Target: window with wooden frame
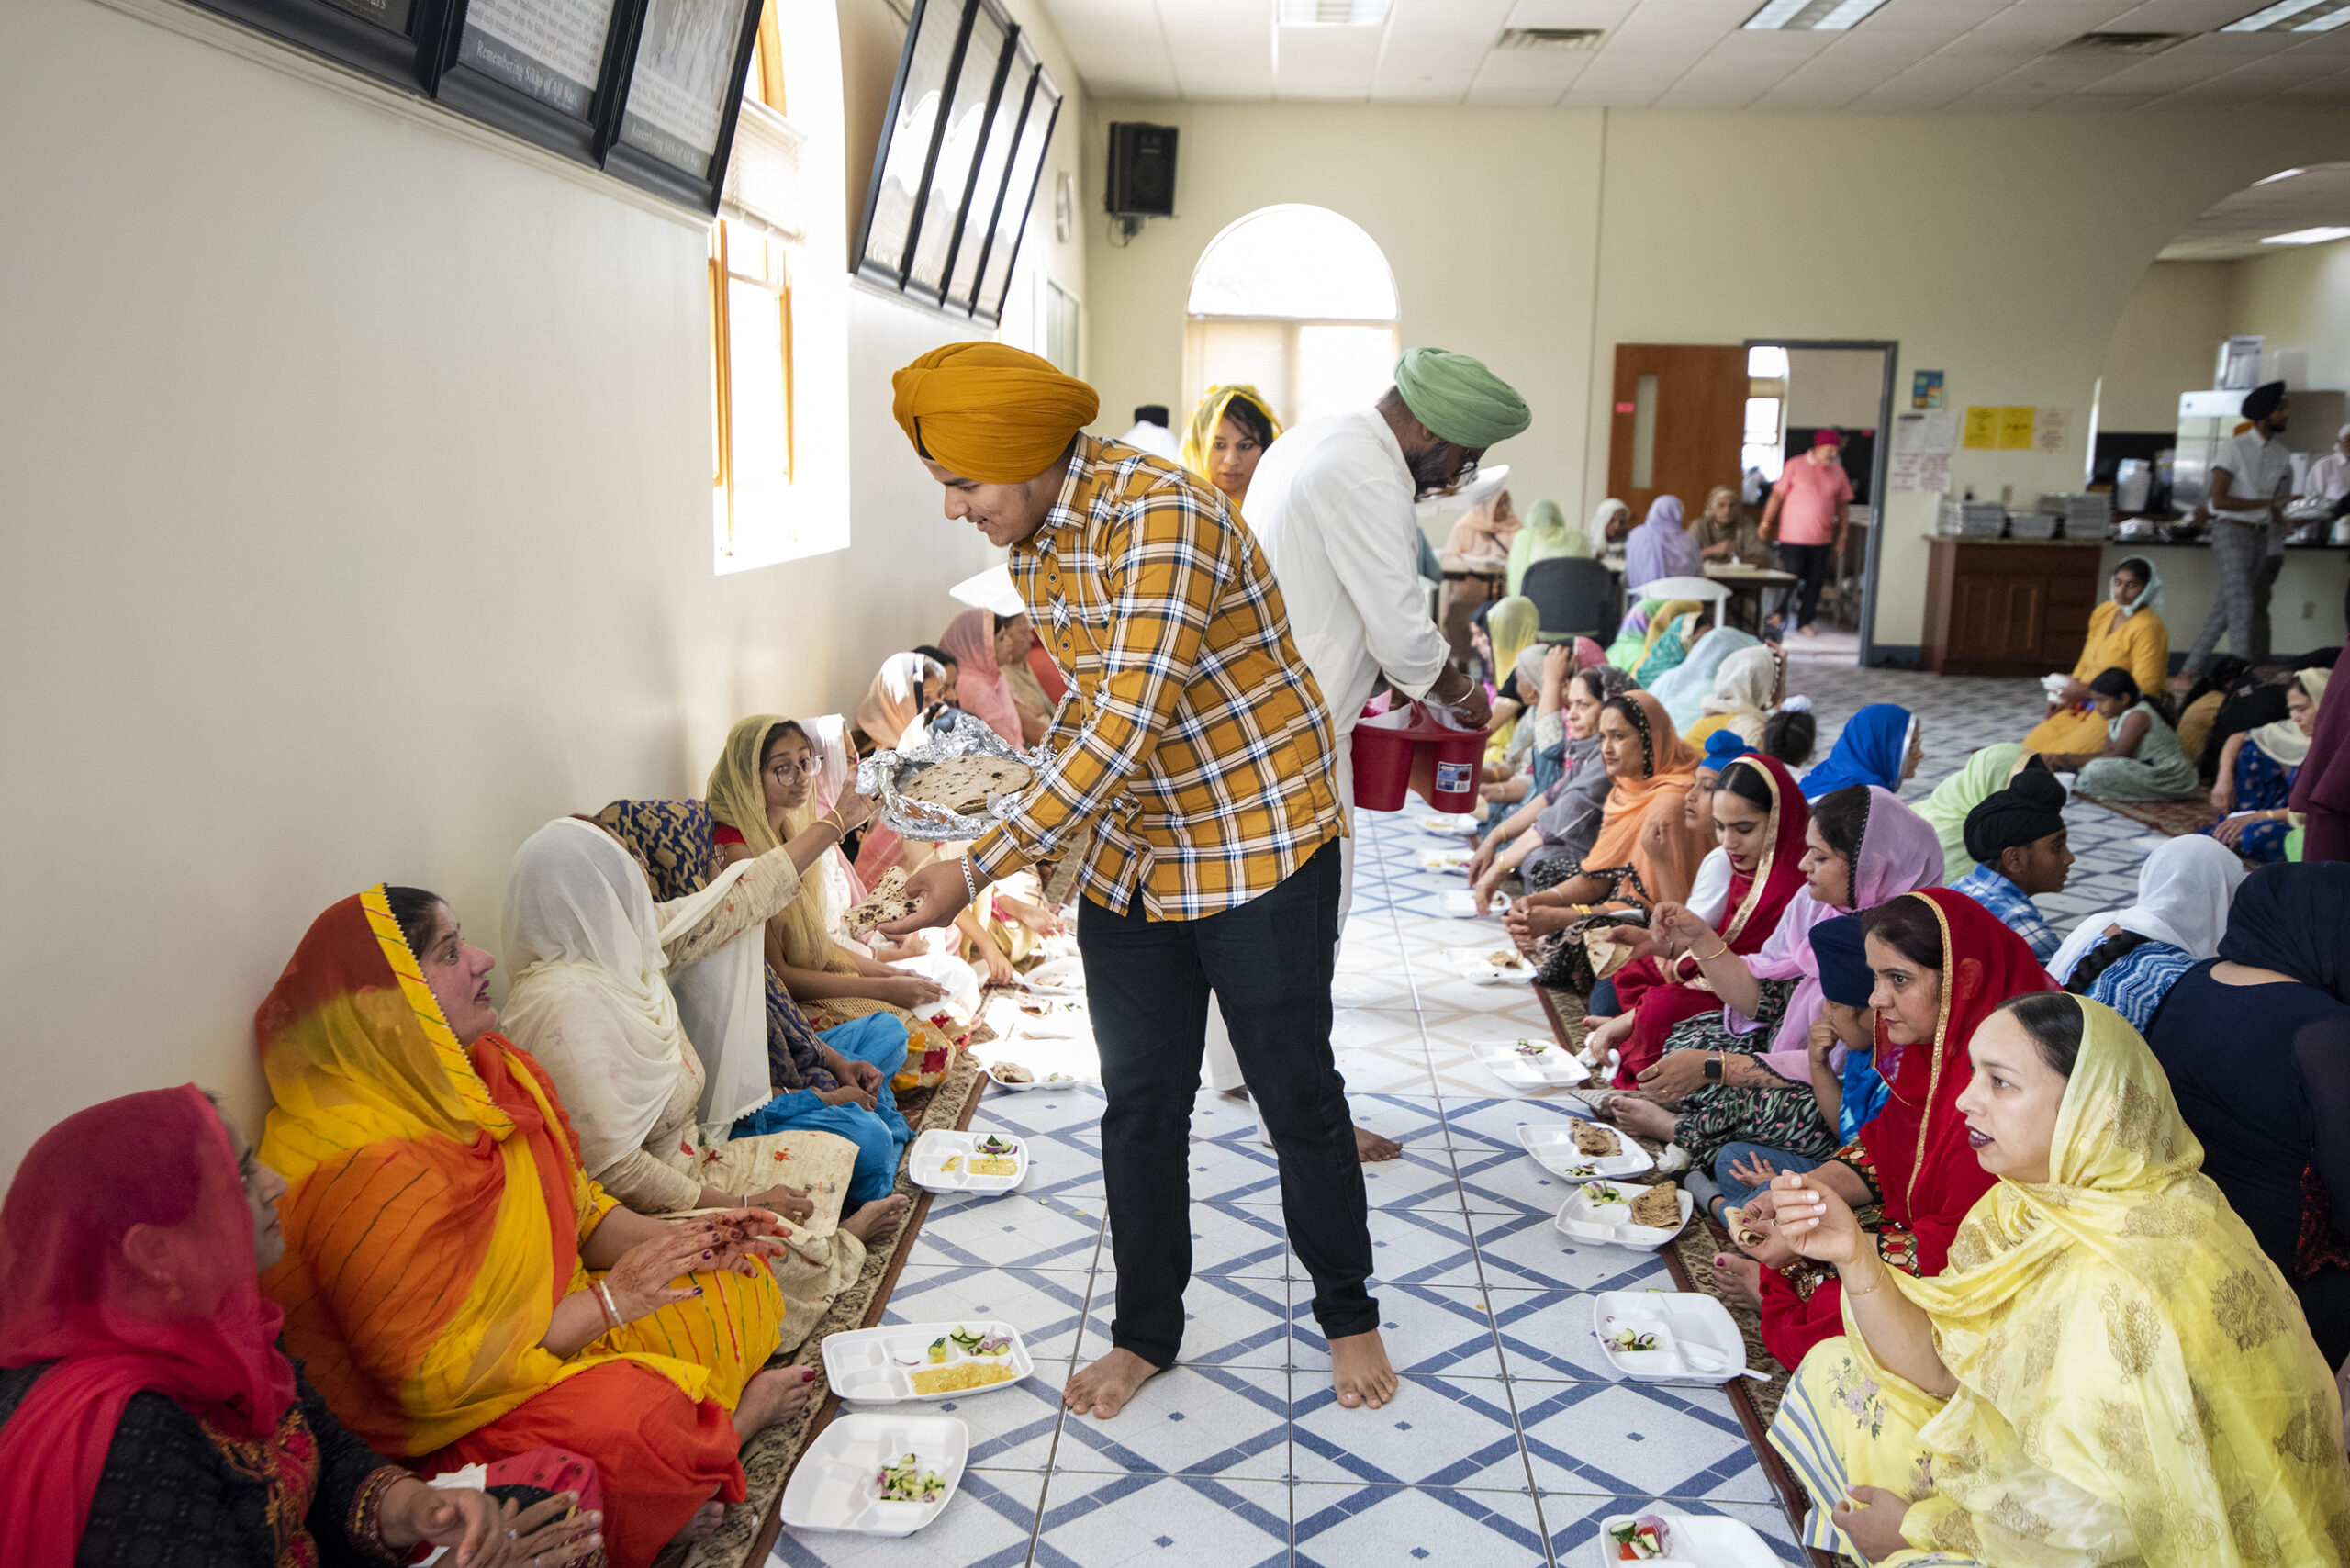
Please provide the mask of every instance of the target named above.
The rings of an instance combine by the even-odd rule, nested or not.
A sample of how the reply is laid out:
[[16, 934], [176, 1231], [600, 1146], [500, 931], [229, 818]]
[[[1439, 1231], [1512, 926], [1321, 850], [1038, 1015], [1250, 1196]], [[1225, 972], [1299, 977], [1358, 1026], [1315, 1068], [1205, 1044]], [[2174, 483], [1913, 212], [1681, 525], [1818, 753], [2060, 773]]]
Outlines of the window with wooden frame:
[[1212, 240], [1194, 270], [1187, 308], [1184, 384], [1187, 409], [1211, 386], [1243, 382], [1262, 391], [1285, 425], [1365, 405], [1388, 386], [1400, 343], [1397, 297], [1392, 273], [1372, 237], [1346, 218], [1317, 207], [1286, 204], [1248, 214]]
[[711, 306], [714, 371], [715, 481], [726, 527], [722, 548], [730, 554], [745, 531], [767, 522], [788, 503], [796, 456], [789, 259], [782, 243], [751, 229], [722, 219], [711, 228]]

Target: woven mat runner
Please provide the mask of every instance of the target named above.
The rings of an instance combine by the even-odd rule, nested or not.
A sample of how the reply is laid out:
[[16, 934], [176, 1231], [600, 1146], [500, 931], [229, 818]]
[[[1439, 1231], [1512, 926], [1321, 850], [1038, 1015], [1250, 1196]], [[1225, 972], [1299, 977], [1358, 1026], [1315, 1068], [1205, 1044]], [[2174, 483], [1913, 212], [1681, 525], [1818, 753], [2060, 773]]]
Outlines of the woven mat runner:
[[2078, 800], [2098, 806], [2167, 836], [2186, 836], [2199, 832], [2212, 822], [2215, 814], [2208, 801], [2199, 798], [2191, 801], [2153, 802], [2112, 801], [2079, 795]]
[[[729, 1506], [718, 1531], [688, 1551], [671, 1550], [660, 1558], [661, 1568], [757, 1568], [768, 1556], [780, 1528], [778, 1506], [785, 1483], [809, 1442], [831, 1419], [840, 1401], [828, 1393], [794, 1419], [771, 1426], [753, 1439], [741, 1456], [748, 1487], [745, 1502]], [[860, 1276], [834, 1301], [823, 1318], [789, 1362], [822, 1372], [822, 1342], [831, 1333], [878, 1326], [912, 1243], [928, 1212], [933, 1195], [914, 1186], [901, 1171], [897, 1189], [913, 1200], [906, 1220], [890, 1242], [870, 1249]], [[967, 1127], [985, 1081], [972, 1051], [965, 1050], [938, 1086], [901, 1094], [898, 1103], [916, 1137], [932, 1129], [960, 1130]]]

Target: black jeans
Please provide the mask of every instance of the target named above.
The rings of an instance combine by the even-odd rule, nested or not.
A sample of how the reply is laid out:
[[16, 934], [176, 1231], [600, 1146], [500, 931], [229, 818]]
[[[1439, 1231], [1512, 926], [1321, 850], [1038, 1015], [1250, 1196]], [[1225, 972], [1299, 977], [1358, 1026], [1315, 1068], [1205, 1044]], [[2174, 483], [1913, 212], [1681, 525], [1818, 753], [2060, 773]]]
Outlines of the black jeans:
[[1210, 989], [1220, 1001], [1236, 1055], [1278, 1156], [1284, 1220], [1292, 1247], [1315, 1282], [1314, 1316], [1330, 1339], [1376, 1328], [1377, 1306], [1365, 1287], [1372, 1267], [1365, 1189], [1349, 1113], [1330, 1043], [1340, 870], [1340, 845], [1331, 840], [1278, 887], [1241, 906], [1195, 920], [1148, 922], [1137, 897], [1125, 916], [1085, 900], [1077, 930], [1107, 1102], [1102, 1123], [1104, 1176], [1118, 1282], [1113, 1343], [1161, 1368], [1177, 1361], [1183, 1329], [1182, 1296], [1192, 1273], [1188, 1132], [1201, 1073]]
[[1785, 633], [1814, 623], [1821, 591], [1835, 568], [1835, 550], [1832, 543], [1797, 544], [1781, 542], [1774, 544], [1779, 569], [1796, 575], [1800, 581], [1785, 590], [1780, 608]]

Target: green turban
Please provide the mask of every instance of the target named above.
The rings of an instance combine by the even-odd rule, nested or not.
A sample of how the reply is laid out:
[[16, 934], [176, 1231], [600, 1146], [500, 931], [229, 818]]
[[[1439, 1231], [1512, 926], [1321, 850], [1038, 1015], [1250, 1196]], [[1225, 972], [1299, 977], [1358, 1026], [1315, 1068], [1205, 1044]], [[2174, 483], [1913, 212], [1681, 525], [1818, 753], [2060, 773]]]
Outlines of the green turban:
[[1434, 348], [1412, 348], [1401, 354], [1393, 371], [1396, 388], [1415, 418], [1439, 439], [1461, 447], [1482, 449], [1523, 432], [1530, 423], [1530, 410], [1516, 391], [1473, 357]]

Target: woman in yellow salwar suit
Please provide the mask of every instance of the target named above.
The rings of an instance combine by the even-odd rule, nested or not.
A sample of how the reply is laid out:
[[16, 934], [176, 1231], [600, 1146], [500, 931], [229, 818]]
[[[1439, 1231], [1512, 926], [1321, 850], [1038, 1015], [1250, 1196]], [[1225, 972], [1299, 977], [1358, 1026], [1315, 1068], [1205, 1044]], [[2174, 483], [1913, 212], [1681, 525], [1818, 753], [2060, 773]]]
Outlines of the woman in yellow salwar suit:
[[2163, 584], [2149, 559], [2132, 555], [2116, 564], [2109, 588], [2110, 598], [2092, 610], [2083, 651], [2062, 691], [2051, 694], [2049, 713], [2022, 741], [2026, 751], [2065, 754], [2101, 751], [2107, 737], [2107, 722], [2097, 714], [2089, 684], [2108, 667], [2128, 669], [2143, 692], [2160, 692], [2169, 678], [2167, 628], [2159, 612]]
[[335, 1414], [382, 1455], [408, 1460], [427, 1474], [554, 1445], [597, 1462], [604, 1487], [606, 1551], [614, 1566], [647, 1564], [680, 1531], [715, 1525], [712, 1498], [744, 1498], [739, 1447], [748, 1434], [806, 1403], [814, 1387], [799, 1369], [760, 1372], [777, 1343], [782, 1299], [763, 1260], [787, 1231], [774, 1213], [745, 1208], [672, 1225], [629, 1213], [586, 1177], [575, 1136], [543, 1068], [495, 1033], [487, 954], [464, 943], [448, 908], [431, 893], [379, 886], [335, 904], [316, 920], [255, 1018], [263, 1065], [274, 1097], [259, 1158], [290, 1183], [279, 1209], [287, 1251], [262, 1282], [285, 1313], [284, 1338]]
[[2290, 1290], [2210, 1181], [2154, 1056], [2124, 1018], [2090, 1000], [2045, 991], [2014, 999], [1990, 1015], [1971, 1039], [1972, 1080], [1957, 1102], [1978, 1160], [1999, 1180], [1967, 1215], [1942, 1274], [1919, 1280], [1886, 1271], [1834, 1194], [1795, 1174], [1773, 1181], [1777, 1222], [1792, 1247], [1841, 1273], [1845, 1333], [1807, 1353], [1770, 1433], [1815, 1497], [1807, 1540], [1883, 1564], [1981, 1562], [1994, 1568], [2244, 1568], [2336, 1564], [2350, 1557], [2350, 1471], [2344, 1471], [2340, 1396]]

